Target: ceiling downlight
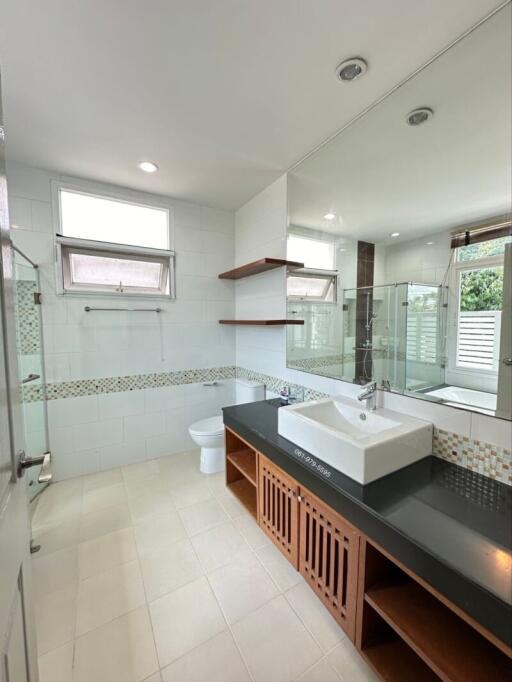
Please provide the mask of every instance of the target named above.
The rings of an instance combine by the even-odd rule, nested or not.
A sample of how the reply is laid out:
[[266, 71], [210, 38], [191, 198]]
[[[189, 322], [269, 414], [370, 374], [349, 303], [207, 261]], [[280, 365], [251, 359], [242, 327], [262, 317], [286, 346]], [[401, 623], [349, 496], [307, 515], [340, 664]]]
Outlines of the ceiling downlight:
[[409, 112], [406, 117], [406, 121], [408, 125], [415, 127], [423, 124], [430, 120], [433, 116], [434, 112], [431, 108], [427, 107], [420, 107]]
[[367, 62], [363, 59], [358, 57], [353, 57], [342, 62], [337, 66], [335, 71], [337, 79], [342, 82], [351, 82], [362, 77], [366, 72], [368, 68]]

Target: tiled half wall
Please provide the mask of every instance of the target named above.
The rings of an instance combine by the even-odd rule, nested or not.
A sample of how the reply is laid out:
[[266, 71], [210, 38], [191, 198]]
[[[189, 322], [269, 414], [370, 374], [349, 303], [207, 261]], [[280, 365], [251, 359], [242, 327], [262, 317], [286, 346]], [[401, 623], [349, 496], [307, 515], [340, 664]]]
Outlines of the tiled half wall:
[[[227, 366], [173, 372], [64, 382], [49, 384], [47, 388], [51, 445], [54, 455], [56, 479], [65, 478], [177, 452], [193, 445], [188, 436], [188, 427], [193, 421], [220, 413], [222, 407], [233, 403], [235, 398], [233, 378], [242, 377], [265, 383], [268, 391], [277, 394], [288, 383], [279, 378], [240, 367]], [[435, 427], [434, 432], [433, 451], [435, 455], [493, 479], [512, 485], [512, 449], [500, 446]], [[305, 400], [321, 399], [329, 395], [297, 384], [290, 387], [303, 393]], [[30, 402], [41, 399], [38, 386], [26, 386], [23, 399]], [[218, 386], [203, 386], [214, 379], [221, 380]]]

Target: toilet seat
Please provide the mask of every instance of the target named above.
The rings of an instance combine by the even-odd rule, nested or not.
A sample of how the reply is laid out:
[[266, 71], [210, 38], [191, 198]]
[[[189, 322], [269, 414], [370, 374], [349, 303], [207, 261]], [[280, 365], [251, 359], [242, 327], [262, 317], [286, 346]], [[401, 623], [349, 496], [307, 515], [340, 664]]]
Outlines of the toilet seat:
[[203, 435], [208, 436], [223, 435], [224, 429], [223, 419], [221, 415], [215, 417], [207, 418], [193, 423], [189, 428], [190, 434], [199, 436]]

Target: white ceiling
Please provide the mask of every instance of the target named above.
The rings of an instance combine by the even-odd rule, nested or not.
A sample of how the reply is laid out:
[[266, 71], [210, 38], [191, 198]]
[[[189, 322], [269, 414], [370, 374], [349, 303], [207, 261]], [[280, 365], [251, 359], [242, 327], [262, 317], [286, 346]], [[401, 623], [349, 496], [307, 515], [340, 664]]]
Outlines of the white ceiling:
[[[509, 213], [512, 209], [512, 12], [509, 4], [476, 29], [335, 139], [297, 166], [289, 177], [289, 201], [290, 221], [295, 225], [332, 232], [349, 238], [380, 242], [393, 242], [411, 239]], [[406, 125], [406, 114], [418, 106], [430, 106], [434, 111], [434, 117], [422, 126], [415, 128]], [[323, 216], [330, 211], [336, 215], [336, 220], [326, 221]], [[400, 240], [390, 240], [389, 234], [396, 231], [400, 232]]]
[[[395, 0], [391, 3], [380, 0], [176, 0], [44, 0], [0, 0], [0, 63], [2, 70], [8, 158], [34, 166], [232, 209], [239, 207], [281, 173], [499, 4], [496, 0]], [[338, 61], [355, 54], [367, 58], [370, 68], [365, 78], [350, 85], [338, 84], [333, 74]], [[146, 177], [135, 166], [140, 159], [154, 160], [161, 167], [158, 174]]]

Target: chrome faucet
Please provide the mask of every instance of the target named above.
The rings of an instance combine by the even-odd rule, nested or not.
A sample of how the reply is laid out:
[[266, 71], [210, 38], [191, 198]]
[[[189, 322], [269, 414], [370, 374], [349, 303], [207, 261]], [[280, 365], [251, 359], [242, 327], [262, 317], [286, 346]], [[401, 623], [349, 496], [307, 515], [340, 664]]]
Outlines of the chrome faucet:
[[377, 390], [377, 383], [374, 381], [367, 384], [363, 387], [363, 390], [357, 397], [359, 401], [366, 401], [366, 409], [370, 411], [376, 410]]

